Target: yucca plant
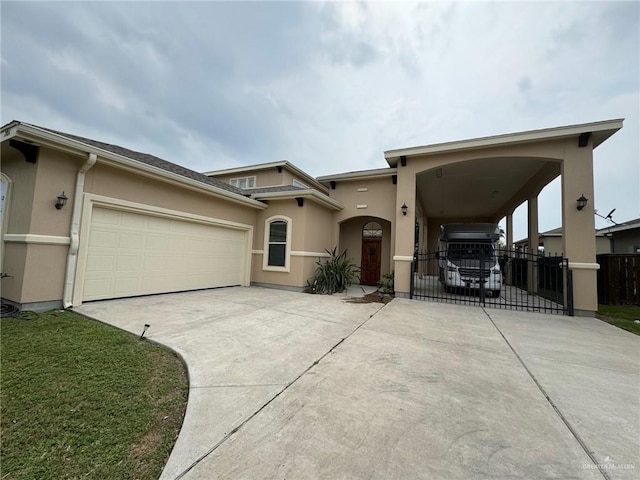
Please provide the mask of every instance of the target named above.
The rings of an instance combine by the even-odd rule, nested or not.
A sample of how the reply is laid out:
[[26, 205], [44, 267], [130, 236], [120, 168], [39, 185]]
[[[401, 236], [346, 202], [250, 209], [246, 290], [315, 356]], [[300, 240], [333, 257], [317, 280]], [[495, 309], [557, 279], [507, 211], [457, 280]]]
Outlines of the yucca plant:
[[395, 291], [394, 290], [394, 271], [384, 274], [381, 279], [377, 282], [377, 286], [379, 290], [382, 294], [390, 295], [394, 295]]
[[346, 250], [338, 255], [336, 246], [331, 251], [325, 250], [331, 257], [325, 261], [319, 260], [316, 263], [318, 266], [312, 277], [307, 281], [307, 285], [304, 290], [306, 293], [319, 294], [331, 294], [344, 291], [348, 287], [356, 282], [359, 278], [360, 268], [349, 259], [348, 260]]

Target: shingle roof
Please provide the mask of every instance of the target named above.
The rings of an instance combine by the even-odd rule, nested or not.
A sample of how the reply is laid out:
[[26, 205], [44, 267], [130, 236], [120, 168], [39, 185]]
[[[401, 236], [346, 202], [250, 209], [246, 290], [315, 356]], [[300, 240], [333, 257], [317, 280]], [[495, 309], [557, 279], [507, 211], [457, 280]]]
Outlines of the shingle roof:
[[246, 196], [249, 192], [230, 185], [215, 178], [210, 177], [189, 169], [180, 165], [173, 163], [152, 155], [131, 150], [118, 146], [74, 135], [35, 125], [25, 124], [43, 130], [110, 152], [137, 161], [144, 163], [199, 182], [220, 188], [230, 192]]
[[640, 228], [640, 218], [630, 220], [617, 224], [612, 225], [599, 229], [598, 232], [605, 233], [611, 233], [639, 228]]

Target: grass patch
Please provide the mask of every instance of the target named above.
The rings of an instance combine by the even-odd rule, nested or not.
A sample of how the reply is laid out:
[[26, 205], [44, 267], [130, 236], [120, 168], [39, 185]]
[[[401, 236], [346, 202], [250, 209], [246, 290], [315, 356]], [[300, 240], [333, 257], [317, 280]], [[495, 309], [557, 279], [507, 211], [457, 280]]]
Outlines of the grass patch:
[[640, 319], [640, 306], [622, 306], [600, 305], [597, 314], [598, 318], [637, 335], [640, 335], [640, 323], [635, 323], [634, 320]]
[[1, 480], [47, 478], [70, 479], [147, 479], [158, 478], [167, 460], [181, 426], [186, 406], [188, 383], [185, 367], [171, 351], [148, 341], [139, 341], [136, 336], [67, 311], [51, 311], [30, 320], [7, 318], [1, 319], [1, 391], [0, 395], [2, 442], [0, 448]]

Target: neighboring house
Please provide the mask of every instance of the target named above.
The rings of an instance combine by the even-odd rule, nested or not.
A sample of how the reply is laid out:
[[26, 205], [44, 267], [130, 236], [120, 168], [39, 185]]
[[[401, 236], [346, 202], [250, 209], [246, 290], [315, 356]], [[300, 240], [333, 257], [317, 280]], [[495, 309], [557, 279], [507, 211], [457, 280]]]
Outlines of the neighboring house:
[[640, 218], [638, 218], [600, 229], [597, 233], [605, 236], [610, 239], [610, 251], [597, 253], [612, 253], [619, 254], [640, 253]]
[[[600, 229], [595, 231], [596, 247], [596, 255], [614, 253], [618, 254], [633, 253], [640, 253], [640, 218]], [[541, 247], [546, 255], [562, 255], [562, 226], [539, 234], [539, 247]], [[528, 239], [524, 238], [514, 243], [514, 247], [518, 250], [526, 251], [528, 247]]]
[[[313, 177], [285, 161], [200, 173], [153, 156], [113, 145], [15, 121], [2, 127], [2, 299], [20, 307], [39, 310], [79, 305], [84, 301], [236, 285], [258, 285], [301, 290], [328, 249], [347, 250], [350, 258], [362, 268], [362, 283], [374, 284], [386, 273], [394, 271], [397, 296], [409, 296], [414, 248], [435, 249], [440, 224], [452, 222], [495, 222], [507, 217], [507, 243], [512, 243], [512, 213], [526, 200], [533, 227], [537, 226], [537, 196], [547, 183], [560, 176], [563, 190], [561, 201], [565, 232], [562, 249], [573, 271], [575, 311], [589, 313], [597, 310], [595, 242], [584, 241], [585, 233], [594, 230], [593, 215], [576, 210], [576, 199], [582, 195], [593, 199], [592, 151], [622, 127], [622, 119], [584, 124], [386, 151], [386, 168]], [[529, 244], [538, 244], [534, 233]]]
[[[562, 228], [560, 227], [539, 234], [539, 246], [546, 256], [563, 256], [563, 247]], [[610, 239], [601, 231], [595, 231], [596, 247], [596, 254], [611, 253]], [[517, 250], [528, 251], [528, 239], [524, 238], [514, 243], [514, 248]]]

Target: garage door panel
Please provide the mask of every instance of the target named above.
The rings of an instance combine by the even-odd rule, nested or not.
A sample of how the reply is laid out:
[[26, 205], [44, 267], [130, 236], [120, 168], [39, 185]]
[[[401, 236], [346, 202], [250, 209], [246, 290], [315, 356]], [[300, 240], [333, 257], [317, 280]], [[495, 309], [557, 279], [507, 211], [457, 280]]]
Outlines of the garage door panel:
[[167, 269], [167, 258], [162, 256], [151, 256], [147, 255], [144, 259], [144, 269], [150, 271], [154, 270], [157, 271], [163, 271]]
[[247, 260], [247, 239], [244, 231], [213, 225], [96, 207], [92, 213], [92, 222], [90, 227], [83, 287], [83, 300], [90, 300], [236, 285], [242, 284], [243, 273]]
[[105, 247], [114, 246], [114, 247], [118, 245], [118, 234], [115, 232], [106, 230], [103, 228], [97, 228], [91, 232], [89, 240], [89, 246]]
[[145, 237], [143, 232], [137, 233], [123, 232], [119, 234], [118, 245], [120, 248], [139, 249], [145, 249]]
[[121, 214], [123, 213], [115, 210], [103, 209], [98, 210], [94, 210], [94, 214], [92, 220], [92, 225], [121, 225]]
[[118, 255], [116, 262], [116, 268], [118, 272], [138, 271], [141, 269], [142, 259], [140, 255]]
[[170, 239], [165, 236], [149, 234], [146, 238], [146, 250], [167, 250], [170, 246]]
[[136, 291], [140, 290], [141, 279], [138, 277], [120, 277], [112, 283], [115, 296], [127, 296], [128, 292]]
[[112, 280], [108, 278], [98, 279], [93, 278], [85, 279], [84, 286], [84, 295], [88, 298], [99, 297], [103, 292], [112, 290]]
[[110, 271], [114, 270], [116, 260], [113, 255], [96, 255], [88, 259], [86, 269], [87, 272], [104, 271]]

